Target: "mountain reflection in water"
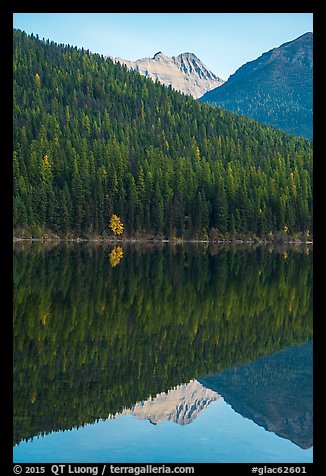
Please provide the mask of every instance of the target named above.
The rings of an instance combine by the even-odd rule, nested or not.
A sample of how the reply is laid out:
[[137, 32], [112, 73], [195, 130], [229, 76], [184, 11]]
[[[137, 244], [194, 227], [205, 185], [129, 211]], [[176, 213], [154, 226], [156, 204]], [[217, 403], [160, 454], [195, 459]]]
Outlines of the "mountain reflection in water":
[[292, 347], [261, 358], [250, 363], [223, 371], [214, 375], [196, 379], [159, 394], [145, 401], [140, 402], [110, 417], [115, 418], [129, 414], [143, 420], [148, 420], [155, 425], [167, 420], [183, 425], [192, 423], [202, 411], [206, 410], [211, 403], [222, 398], [238, 413], [279, 436], [287, 439], [304, 449], [311, 448], [313, 444], [313, 416], [312, 341], [308, 343]]
[[[235, 409], [249, 418], [255, 407], [255, 401], [248, 402], [241, 393], [248, 384], [259, 385], [259, 367], [256, 382], [253, 374], [245, 373], [237, 395], [229, 391], [222, 370], [245, 364], [283, 349], [312, 339], [312, 253], [306, 247], [290, 248], [200, 246], [196, 245], [124, 246], [124, 258], [113, 268], [109, 261], [110, 246], [83, 244], [47, 246], [35, 242], [32, 246], [14, 245], [14, 444], [47, 433], [79, 427], [131, 409], [139, 408], [138, 402], [155, 399], [157, 395], [197, 379], [214, 393], [221, 394]], [[276, 432], [257, 395], [257, 423]], [[290, 378], [291, 370], [288, 365], [281, 376]], [[219, 374], [218, 385], [207, 375]], [[265, 386], [266, 393], [273, 387], [273, 383]], [[305, 423], [309, 426], [309, 413]]]
[[312, 447], [313, 443], [313, 406], [312, 343], [310, 342], [299, 346], [295, 346], [262, 358], [248, 364], [225, 370], [218, 374], [197, 379], [207, 388], [220, 393], [236, 412], [253, 421], [267, 430], [289, 440], [304, 449]]
[[221, 398], [217, 392], [204, 387], [202, 384], [195, 380], [191, 380], [189, 383], [179, 385], [165, 392], [163, 392], [145, 401], [139, 402], [134, 405], [129, 409], [125, 409], [120, 413], [116, 414], [110, 417], [116, 418], [122, 415], [131, 414], [140, 419], [148, 420], [153, 424], [158, 424], [168, 420], [181, 425], [191, 424], [199, 413], [205, 410], [209, 404]]

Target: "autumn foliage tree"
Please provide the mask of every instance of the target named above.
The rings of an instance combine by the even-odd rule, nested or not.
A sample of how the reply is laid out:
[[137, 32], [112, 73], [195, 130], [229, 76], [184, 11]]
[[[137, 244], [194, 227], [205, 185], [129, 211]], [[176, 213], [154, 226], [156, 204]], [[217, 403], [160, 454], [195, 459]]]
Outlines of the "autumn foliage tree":
[[121, 220], [117, 215], [113, 214], [112, 214], [109, 225], [110, 229], [112, 230], [115, 235], [120, 235], [122, 234], [124, 230], [124, 226]]

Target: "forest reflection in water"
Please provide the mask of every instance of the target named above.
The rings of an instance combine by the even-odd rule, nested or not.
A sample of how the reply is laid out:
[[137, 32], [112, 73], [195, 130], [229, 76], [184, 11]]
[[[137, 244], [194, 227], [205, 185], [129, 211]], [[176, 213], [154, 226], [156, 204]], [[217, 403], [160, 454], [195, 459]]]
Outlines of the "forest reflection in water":
[[[231, 246], [183, 244], [177, 245], [123, 245], [112, 266], [112, 251], [115, 247], [102, 244], [60, 244], [49, 246], [39, 243], [17, 243], [14, 249], [14, 444], [50, 432], [74, 428], [106, 418], [171, 388], [198, 378], [202, 382], [208, 377], [235, 366], [243, 365], [288, 347], [312, 340], [312, 249], [308, 247]], [[291, 369], [282, 373], [282, 379], [291, 378]], [[310, 399], [305, 408], [311, 406], [311, 392]]]

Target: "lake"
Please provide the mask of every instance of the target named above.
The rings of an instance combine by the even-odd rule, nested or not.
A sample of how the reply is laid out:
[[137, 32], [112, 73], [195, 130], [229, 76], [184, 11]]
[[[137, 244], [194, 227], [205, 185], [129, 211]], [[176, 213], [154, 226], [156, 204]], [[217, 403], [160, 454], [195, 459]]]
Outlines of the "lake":
[[58, 243], [20, 242], [14, 244], [13, 263], [14, 293], [13, 317], [14, 321], [14, 462], [114, 462], [181, 462], [261, 462], [308, 463], [313, 461], [312, 354], [313, 323], [312, 318], [312, 247], [304, 245], [277, 245], [157, 244]]

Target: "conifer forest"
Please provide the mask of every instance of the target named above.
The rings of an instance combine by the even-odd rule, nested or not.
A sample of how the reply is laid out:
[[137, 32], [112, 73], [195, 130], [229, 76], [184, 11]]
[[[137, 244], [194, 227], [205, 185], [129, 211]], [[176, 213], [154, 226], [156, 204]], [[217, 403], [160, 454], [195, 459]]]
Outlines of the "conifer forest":
[[37, 237], [49, 231], [61, 237], [106, 237], [112, 235], [109, 225], [113, 213], [120, 218], [124, 228], [123, 237], [208, 238], [250, 236], [261, 237], [300, 234], [307, 236], [312, 233], [312, 143], [255, 121], [198, 101], [115, 63], [110, 59], [81, 48], [58, 44], [14, 29], [13, 84], [13, 151], [14, 198], [13, 203], [13, 227], [17, 234]]

